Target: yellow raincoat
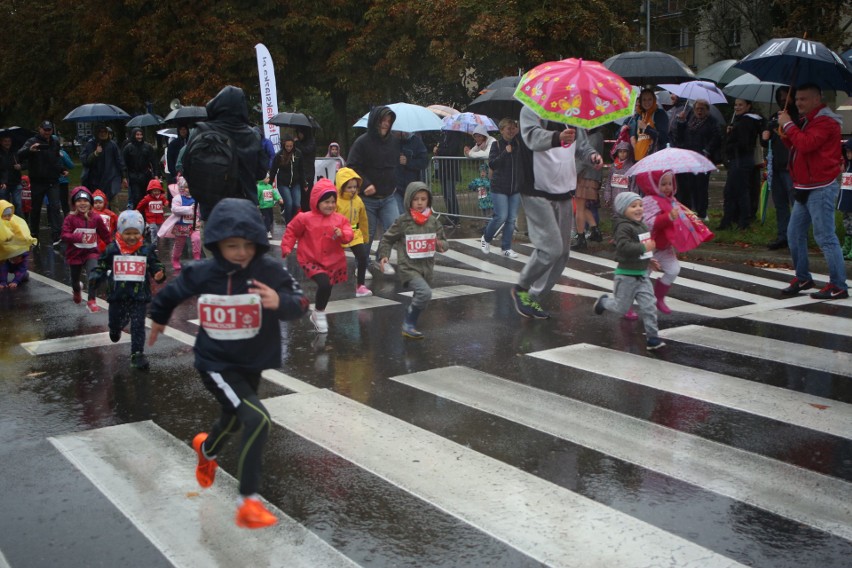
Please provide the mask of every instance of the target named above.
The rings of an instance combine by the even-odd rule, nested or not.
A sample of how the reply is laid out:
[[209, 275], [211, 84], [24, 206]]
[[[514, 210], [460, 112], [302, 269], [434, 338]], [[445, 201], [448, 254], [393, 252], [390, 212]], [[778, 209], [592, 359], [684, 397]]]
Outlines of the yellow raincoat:
[[368, 221], [366, 209], [364, 204], [357, 192], [353, 195], [351, 199], [343, 193], [342, 189], [349, 180], [353, 179], [357, 180], [359, 190], [362, 181], [360, 176], [351, 168], [344, 167], [338, 170], [335, 179], [335, 184], [338, 192], [337, 207], [337, 211], [348, 219], [353, 230], [354, 236], [350, 242], [341, 246], [348, 247], [365, 243], [369, 235]]
[[37, 240], [31, 236], [29, 228], [26, 222], [19, 217], [14, 215], [14, 205], [6, 200], [0, 200], [0, 214], [4, 213], [7, 209], [11, 209], [13, 213], [10, 220], [0, 219], [0, 261], [15, 257], [29, 251], [32, 246], [37, 244]]

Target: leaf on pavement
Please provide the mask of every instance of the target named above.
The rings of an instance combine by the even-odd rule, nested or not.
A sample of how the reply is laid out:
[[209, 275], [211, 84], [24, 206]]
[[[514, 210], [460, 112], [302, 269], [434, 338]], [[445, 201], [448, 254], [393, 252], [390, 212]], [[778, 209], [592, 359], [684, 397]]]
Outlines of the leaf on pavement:
[[820, 410], [824, 410], [828, 408], [830, 407], [827, 405], [818, 404], [814, 403], [808, 403], [812, 406]]

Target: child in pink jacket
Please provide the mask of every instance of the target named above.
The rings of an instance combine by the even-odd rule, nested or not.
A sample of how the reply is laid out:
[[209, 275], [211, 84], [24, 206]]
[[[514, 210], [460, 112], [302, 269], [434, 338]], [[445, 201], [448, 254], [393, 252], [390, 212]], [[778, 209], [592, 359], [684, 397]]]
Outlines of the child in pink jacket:
[[[80, 277], [84, 267], [88, 277], [96, 267], [99, 255], [98, 244], [98, 238], [108, 243], [111, 239], [110, 234], [100, 215], [93, 211], [93, 196], [86, 187], [76, 187], [72, 193], [72, 210], [64, 220], [60, 239], [67, 244], [65, 252], [65, 261], [69, 265], [73, 297], [73, 301], [78, 304], [82, 301]], [[100, 310], [96, 303], [95, 290], [89, 287], [87, 306], [90, 312], [96, 312]]]
[[281, 244], [282, 256], [286, 258], [298, 242], [297, 259], [300, 266], [307, 276], [316, 282], [318, 287], [315, 300], [315, 307], [311, 314], [310, 318], [318, 333], [328, 333], [328, 328], [325, 311], [333, 285], [347, 281], [347, 268], [346, 259], [342, 245], [350, 242], [353, 238], [352, 226], [347, 218], [336, 211], [337, 188], [330, 180], [323, 178], [316, 182], [311, 192], [310, 201], [310, 210], [301, 212], [288, 223]]

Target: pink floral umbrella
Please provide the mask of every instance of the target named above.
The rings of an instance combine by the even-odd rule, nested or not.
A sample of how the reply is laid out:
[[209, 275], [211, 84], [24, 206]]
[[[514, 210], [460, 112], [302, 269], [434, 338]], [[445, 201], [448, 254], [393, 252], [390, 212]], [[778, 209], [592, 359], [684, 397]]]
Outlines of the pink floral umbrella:
[[514, 94], [515, 98], [531, 109], [541, 118], [584, 128], [593, 128], [633, 114], [637, 91], [620, 76], [608, 70], [599, 62], [571, 58], [538, 65], [523, 76]]
[[717, 170], [716, 166], [708, 159], [701, 154], [694, 151], [680, 148], [667, 147], [643, 158], [626, 171], [626, 176], [634, 176], [644, 172], [659, 171], [672, 171], [676, 173], [704, 173]]
[[483, 126], [489, 131], [495, 131], [499, 130], [495, 122], [490, 118], [484, 115], [477, 114], [470, 112], [464, 112], [455, 115], [444, 117], [442, 130], [462, 131], [469, 134], [473, 132], [477, 126]]

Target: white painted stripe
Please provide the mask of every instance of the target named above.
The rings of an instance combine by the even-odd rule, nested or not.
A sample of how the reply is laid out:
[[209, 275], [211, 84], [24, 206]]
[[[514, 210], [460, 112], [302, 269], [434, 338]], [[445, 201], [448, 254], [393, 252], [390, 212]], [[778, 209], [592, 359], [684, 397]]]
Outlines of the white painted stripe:
[[[32, 280], [42, 283], [64, 292], [71, 294], [73, 289], [69, 286], [64, 284], [50, 278], [34, 272], [31, 269], [30, 276]], [[96, 304], [104, 310], [108, 310], [109, 305], [104, 299], [96, 298]], [[81, 302], [80, 307], [85, 309], [85, 304]]]
[[[432, 289], [432, 300], [452, 298], [468, 295], [480, 294], [494, 291], [491, 289], [478, 287], [467, 285], [453, 285], [455, 286], [438, 287]], [[400, 292], [400, 295], [409, 296], [409, 297], [413, 296], [414, 291], [407, 291], [405, 292]]]
[[775, 460], [622, 414], [467, 368], [454, 366], [390, 378], [395, 381], [509, 420], [635, 464], [848, 539], [852, 539], [852, 519], [849, 514], [849, 498], [852, 484]]
[[313, 392], [320, 389], [279, 371], [270, 369], [262, 372], [261, 376], [273, 383], [297, 393], [306, 393]]
[[[43, 355], [97, 347], [110, 346], [115, 344], [110, 340], [108, 331], [100, 333], [59, 338], [22, 343], [21, 345], [26, 351], [32, 355]], [[120, 340], [116, 344], [125, 344], [130, 342], [130, 333], [122, 333]]]
[[208, 372], [208, 373], [215, 383], [225, 395], [232, 405], [236, 408], [241, 404], [241, 400], [228, 383], [224, 379], [220, 373], [214, 372]]
[[844, 376], [852, 376], [852, 353], [843, 352], [804, 345], [752, 335], [696, 325], [688, 325], [682, 327], [666, 329], [661, 331], [660, 335], [667, 339], [768, 360]]
[[110, 427], [50, 438], [51, 443], [101, 491], [175, 566], [191, 568], [199, 566], [269, 566], [313, 568], [317, 566], [357, 566], [311, 532], [270, 504], [264, 503], [280, 520], [274, 527], [248, 532], [235, 526], [234, 517], [237, 489], [237, 482], [220, 468], [214, 486], [201, 490], [194, 478], [195, 452], [151, 422], [147, 421]]
[[852, 337], [852, 322], [849, 318], [792, 310], [777, 310], [769, 313], [755, 313], [742, 316], [746, 319], [754, 321], [763, 322], [791, 327], [839, 335], [848, 337]]
[[654, 358], [627, 353], [587, 344], [577, 344], [528, 354], [534, 357], [628, 382], [642, 385], [768, 418], [789, 424], [852, 439], [852, 405], [803, 393], [788, 390], [668, 362]]
[[364, 310], [401, 304], [396, 301], [374, 295], [366, 297], [341, 300], [337, 300], [329, 302], [326, 308], [326, 313], [330, 314]]
[[10, 566], [4, 555], [0, 549], [0, 568], [10, 568]]
[[618, 566], [622, 568], [654, 566], [739, 566], [737, 562], [525, 472], [329, 391], [323, 390], [311, 394], [283, 396], [264, 400], [265, 405], [277, 423], [515, 548], [536, 560], [551, 566], [576, 566], [579, 558], [586, 566]]

